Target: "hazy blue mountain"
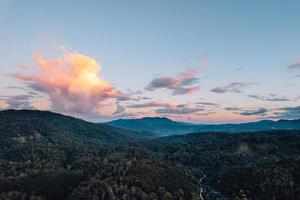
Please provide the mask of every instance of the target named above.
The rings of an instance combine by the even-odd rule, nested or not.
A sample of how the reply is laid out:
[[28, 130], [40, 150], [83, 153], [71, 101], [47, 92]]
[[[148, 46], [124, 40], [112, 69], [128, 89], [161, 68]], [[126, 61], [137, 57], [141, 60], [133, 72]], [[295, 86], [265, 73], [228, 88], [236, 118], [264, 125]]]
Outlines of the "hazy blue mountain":
[[193, 124], [187, 123], [174, 121], [164, 117], [144, 117], [146, 118], [136, 119], [120, 119], [105, 123], [111, 126], [142, 132], [147, 133], [153, 133], [158, 136], [164, 136], [176, 134], [181, 134], [193, 132], [198, 130], [200, 126]]
[[217, 132], [215, 131], [228, 132], [252, 132], [257, 131], [280, 130], [300, 130], [300, 120], [280, 120], [276, 121], [268, 120], [264, 120], [256, 122], [243, 123], [239, 124], [218, 124], [214, 125], [202, 124], [194, 124], [174, 121], [167, 118], [163, 118], [157, 117], [152, 118], [146, 117], [148, 118], [134, 119], [122, 119], [116, 120], [106, 123], [107, 124], [116, 127], [147, 133], [154, 133], [158, 136], [163, 136], [180, 134], [184, 134], [192, 132], [205, 132], [210, 131]]

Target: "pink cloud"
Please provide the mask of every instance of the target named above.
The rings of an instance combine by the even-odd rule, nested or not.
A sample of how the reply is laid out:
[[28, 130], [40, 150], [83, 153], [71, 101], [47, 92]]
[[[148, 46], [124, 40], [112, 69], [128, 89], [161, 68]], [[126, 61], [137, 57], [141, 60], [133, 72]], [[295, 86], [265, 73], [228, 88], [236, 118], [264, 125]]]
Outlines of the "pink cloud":
[[18, 72], [12, 75], [15, 78], [23, 81], [27, 83], [29, 87], [35, 90], [49, 95], [50, 100], [52, 104], [53, 109], [60, 111], [79, 113], [97, 113], [101, 110], [99, 104], [104, 100], [110, 98], [116, 98], [125, 96], [115, 88], [107, 81], [98, 76], [99, 72], [101, 71], [101, 67], [94, 58], [77, 53], [72, 53], [66, 52], [63, 56], [57, 59], [49, 60], [38, 54], [33, 55], [33, 58], [37, 65], [29, 69], [30, 74], [28, 75]]

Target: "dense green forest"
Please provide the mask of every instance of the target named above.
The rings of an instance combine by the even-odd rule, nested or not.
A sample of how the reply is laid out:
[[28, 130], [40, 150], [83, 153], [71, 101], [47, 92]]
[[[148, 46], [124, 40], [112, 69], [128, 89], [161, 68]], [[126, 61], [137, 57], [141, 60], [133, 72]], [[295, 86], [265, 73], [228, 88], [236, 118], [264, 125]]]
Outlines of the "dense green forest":
[[300, 131], [274, 131], [243, 133], [193, 133], [184, 135], [153, 138], [148, 134], [120, 129], [101, 124], [96, 124], [50, 112], [32, 111], [19, 111], [9, 110], [0, 112], [0, 199], [16, 200], [55, 199], [127, 200], [161, 199], [165, 200], [218, 199], [299, 199], [300, 195]]

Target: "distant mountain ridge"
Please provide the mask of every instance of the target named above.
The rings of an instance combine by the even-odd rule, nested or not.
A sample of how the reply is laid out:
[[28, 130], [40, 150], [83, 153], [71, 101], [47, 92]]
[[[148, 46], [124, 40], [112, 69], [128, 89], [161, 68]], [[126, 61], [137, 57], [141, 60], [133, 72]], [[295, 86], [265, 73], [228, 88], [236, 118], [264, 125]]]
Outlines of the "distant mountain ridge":
[[253, 132], [257, 131], [280, 130], [300, 130], [300, 119], [292, 120], [280, 120], [276, 121], [268, 120], [264, 120], [256, 122], [252, 122], [237, 124], [207, 124], [196, 124], [181, 122], [174, 121], [170, 119], [163, 117], [145, 117], [147, 118], [135, 119], [120, 119], [105, 123], [111, 126], [142, 132], [146, 133], [151, 132], [159, 136], [164, 136], [180, 134], [184, 134], [194, 132], [210, 132], [208, 131], [217, 132]]
[[174, 121], [168, 118], [164, 117], [144, 117], [146, 118], [136, 119], [120, 119], [116, 120], [106, 123], [108, 125], [120, 128], [142, 132], [147, 133], [153, 133], [157, 136], [164, 136], [176, 134], [181, 134], [188, 133], [196, 131], [198, 126], [194, 124], [181, 122]]

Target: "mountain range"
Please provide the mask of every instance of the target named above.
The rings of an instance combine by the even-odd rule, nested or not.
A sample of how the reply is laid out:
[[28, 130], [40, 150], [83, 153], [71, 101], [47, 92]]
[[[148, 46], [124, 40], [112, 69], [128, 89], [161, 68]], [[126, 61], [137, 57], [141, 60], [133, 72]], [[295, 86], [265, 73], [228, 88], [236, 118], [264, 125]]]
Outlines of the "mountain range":
[[300, 119], [294, 120], [280, 120], [276, 121], [268, 120], [264, 120], [256, 122], [252, 122], [236, 124], [196, 124], [181, 122], [174, 121], [170, 119], [162, 117], [154, 117], [152, 118], [148, 117], [138, 119], [120, 119], [116, 120], [106, 123], [108, 125], [121, 128], [140, 132], [145, 133], [153, 133], [157, 136], [164, 136], [180, 134], [184, 134], [194, 132], [254, 132], [258, 131], [279, 130], [300, 130]]

